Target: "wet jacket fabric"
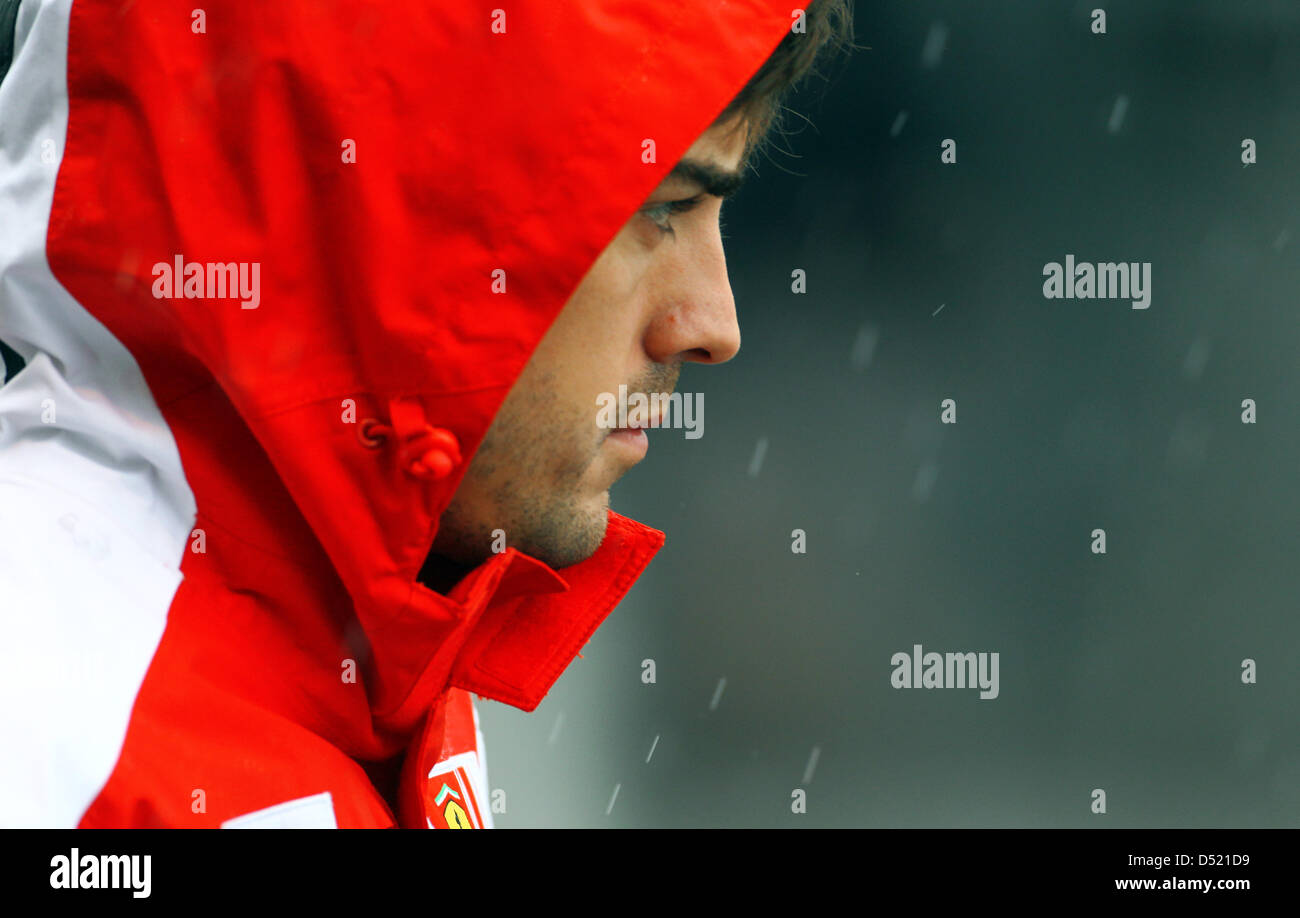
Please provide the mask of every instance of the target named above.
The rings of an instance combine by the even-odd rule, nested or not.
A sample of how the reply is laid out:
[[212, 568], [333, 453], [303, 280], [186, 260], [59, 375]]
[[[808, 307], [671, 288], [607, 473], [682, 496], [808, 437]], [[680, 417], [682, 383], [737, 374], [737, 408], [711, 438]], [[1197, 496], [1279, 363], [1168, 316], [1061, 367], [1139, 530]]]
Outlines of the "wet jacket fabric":
[[417, 580], [442, 514], [495, 413], [540, 339], [591, 264], [658, 182], [768, 56], [789, 28], [791, 10], [771, 2], [436, 3], [296, 0], [257, 4], [169, 0], [0, 0], [0, 43], [13, 51], [0, 90], [0, 604], [8, 665], [0, 669], [0, 826], [188, 826], [489, 827], [493, 819], [474, 695], [533, 711], [662, 545], [663, 534], [610, 511], [607, 536], [590, 560], [558, 570], [507, 546], [442, 595]]

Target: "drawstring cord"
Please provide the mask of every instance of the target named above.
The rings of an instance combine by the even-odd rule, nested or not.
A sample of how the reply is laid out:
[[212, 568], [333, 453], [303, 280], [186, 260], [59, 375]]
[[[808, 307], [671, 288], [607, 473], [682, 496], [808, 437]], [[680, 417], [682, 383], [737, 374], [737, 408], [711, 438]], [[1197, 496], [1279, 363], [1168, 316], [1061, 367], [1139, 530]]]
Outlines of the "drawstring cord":
[[376, 449], [382, 446], [385, 440], [392, 434], [393, 430], [391, 426], [382, 423], [376, 418], [365, 418], [360, 424], [358, 430], [358, 438], [363, 445], [370, 449]]
[[436, 480], [448, 477], [462, 461], [458, 440], [450, 430], [433, 426], [426, 422], [419, 402], [412, 399], [393, 399], [390, 403], [391, 424], [386, 424], [376, 418], [365, 418], [358, 427], [358, 439], [367, 449], [377, 449], [392, 438], [400, 442], [398, 458], [405, 471], [413, 477]]

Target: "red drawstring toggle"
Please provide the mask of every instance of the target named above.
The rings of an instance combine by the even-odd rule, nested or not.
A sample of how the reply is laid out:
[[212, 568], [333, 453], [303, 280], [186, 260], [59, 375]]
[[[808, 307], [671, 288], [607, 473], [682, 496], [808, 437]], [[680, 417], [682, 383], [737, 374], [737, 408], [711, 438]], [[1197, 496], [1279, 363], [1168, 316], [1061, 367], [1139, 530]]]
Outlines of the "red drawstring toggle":
[[408, 399], [394, 399], [390, 404], [392, 419], [391, 426], [373, 418], [364, 418], [358, 430], [358, 438], [367, 448], [376, 449], [391, 437], [400, 441], [399, 461], [407, 472], [416, 477], [435, 480], [448, 477], [462, 461], [458, 439], [449, 429], [435, 427], [424, 422], [423, 412], [418, 402]]
[[457, 439], [451, 431], [426, 425], [423, 429], [406, 440], [400, 452], [400, 460], [407, 471], [414, 476], [422, 478], [441, 479], [450, 474], [462, 461]]

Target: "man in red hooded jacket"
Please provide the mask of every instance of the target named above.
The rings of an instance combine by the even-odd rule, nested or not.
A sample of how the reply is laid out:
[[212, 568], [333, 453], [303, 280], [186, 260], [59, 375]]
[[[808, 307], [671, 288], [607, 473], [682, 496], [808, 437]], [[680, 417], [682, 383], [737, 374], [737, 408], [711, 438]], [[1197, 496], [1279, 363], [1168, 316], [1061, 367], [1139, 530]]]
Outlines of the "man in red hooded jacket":
[[719, 210], [767, 132], [784, 94], [848, 23], [842, 0], [815, 0], [805, 12], [762, 0], [701, 8], [653, 3], [583, 6], [341, 3], [193, 4], [169, 0], [0, 0], [0, 111], [0, 333], [6, 378], [0, 396], [0, 619], [14, 663], [0, 670], [0, 825], [489, 827], [493, 820], [472, 693], [532, 711], [663, 543], [663, 535], [609, 510], [607, 488], [645, 453], [644, 430], [601, 427], [595, 409], [602, 392], [670, 392], [684, 362], [725, 362], [740, 344], [719, 229]]

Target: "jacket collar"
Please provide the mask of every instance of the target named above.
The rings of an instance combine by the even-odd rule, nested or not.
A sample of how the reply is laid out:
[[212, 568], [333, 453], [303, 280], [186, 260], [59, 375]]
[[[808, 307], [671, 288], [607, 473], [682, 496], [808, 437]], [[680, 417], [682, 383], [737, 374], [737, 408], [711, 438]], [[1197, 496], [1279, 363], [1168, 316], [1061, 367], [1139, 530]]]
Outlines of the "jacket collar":
[[605, 537], [592, 557], [559, 571], [511, 547], [475, 568], [445, 596], [416, 583], [412, 605], [392, 625], [369, 634], [373, 656], [371, 707], [378, 728], [404, 734], [412, 729], [441, 694], [452, 686], [532, 712], [583, 646], [626, 593], [664, 543], [665, 534], [609, 510]]

